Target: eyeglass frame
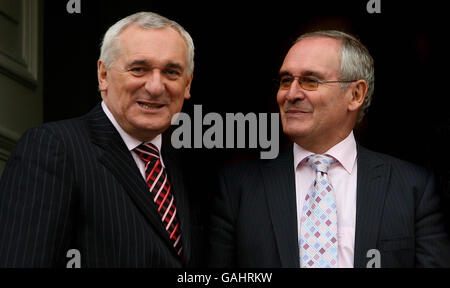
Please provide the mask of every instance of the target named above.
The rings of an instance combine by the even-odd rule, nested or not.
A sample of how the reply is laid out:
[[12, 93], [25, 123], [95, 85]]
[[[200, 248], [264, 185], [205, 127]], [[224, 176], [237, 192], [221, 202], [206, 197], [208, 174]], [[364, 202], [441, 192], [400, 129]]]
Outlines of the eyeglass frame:
[[[291, 86], [293, 81], [297, 79], [297, 81], [302, 89], [309, 91], [316, 91], [318, 90], [319, 84], [336, 83], [350, 83], [358, 81], [359, 80], [328, 80], [322, 81], [310, 76], [300, 76], [292, 75], [286, 74], [288, 75], [282, 75], [275, 79], [277, 85], [279, 89], [288, 90]], [[301, 81], [301, 78], [307, 78], [317, 83], [317, 87], [314, 89], [308, 89], [304, 87], [303, 86], [303, 81]], [[289, 87], [283, 88], [281, 88], [281, 78], [285, 76], [289, 76], [293, 78], [291, 82], [290, 83]]]

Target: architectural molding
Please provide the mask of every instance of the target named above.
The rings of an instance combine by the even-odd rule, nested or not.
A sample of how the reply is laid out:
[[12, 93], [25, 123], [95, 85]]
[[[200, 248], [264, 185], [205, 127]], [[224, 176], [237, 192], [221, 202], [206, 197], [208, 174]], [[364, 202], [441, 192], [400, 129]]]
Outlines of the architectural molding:
[[0, 126], [0, 160], [6, 161], [8, 158], [10, 154], [20, 137], [20, 135], [5, 128]]
[[29, 87], [36, 87], [38, 83], [38, 26], [39, 17], [38, 19], [38, 0], [20, 0], [9, 5], [19, 5], [14, 7], [20, 9], [18, 22], [14, 22], [16, 17], [12, 15], [8, 15], [8, 11], [0, 11], [0, 17], [3, 17], [4, 21], [10, 22], [13, 26], [18, 25], [21, 39], [18, 54], [0, 47], [0, 72], [19, 81]]

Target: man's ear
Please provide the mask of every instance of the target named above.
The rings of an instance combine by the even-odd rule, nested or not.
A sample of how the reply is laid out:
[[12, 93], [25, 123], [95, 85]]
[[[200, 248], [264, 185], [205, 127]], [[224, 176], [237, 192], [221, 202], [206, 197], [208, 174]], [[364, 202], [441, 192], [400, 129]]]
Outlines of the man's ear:
[[368, 89], [367, 83], [365, 80], [361, 79], [362, 80], [358, 80], [352, 85], [351, 94], [351, 98], [348, 107], [349, 111], [355, 111], [359, 109], [362, 105], [364, 102]]
[[106, 91], [108, 87], [107, 74], [108, 73], [107, 69], [104, 64], [101, 60], [98, 60], [98, 68], [97, 72], [98, 76], [99, 90], [102, 91]]
[[193, 79], [193, 75], [192, 73], [188, 80], [188, 82], [186, 86], [184, 95], [184, 99], [190, 99], [191, 95], [190, 92], [191, 84]]

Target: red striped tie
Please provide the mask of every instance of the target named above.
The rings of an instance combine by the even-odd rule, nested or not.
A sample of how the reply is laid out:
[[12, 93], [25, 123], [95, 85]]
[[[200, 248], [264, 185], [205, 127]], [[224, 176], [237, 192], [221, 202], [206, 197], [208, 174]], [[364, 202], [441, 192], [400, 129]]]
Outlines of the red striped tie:
[[179, 256], [182, 257], [181, 232], [179, 222], [176, 216], [177, 211], [175, 205], [174, 196], [171, 192], [171, 186], [166, 172], [160, 160], [160, 156], [158, 148], [154, 145], [150, 143], [144, 143], [132, 150], [146, 163], [145, 170], [146, 182], [149, 189], [152, 194], [163, 224], [176, 251]]

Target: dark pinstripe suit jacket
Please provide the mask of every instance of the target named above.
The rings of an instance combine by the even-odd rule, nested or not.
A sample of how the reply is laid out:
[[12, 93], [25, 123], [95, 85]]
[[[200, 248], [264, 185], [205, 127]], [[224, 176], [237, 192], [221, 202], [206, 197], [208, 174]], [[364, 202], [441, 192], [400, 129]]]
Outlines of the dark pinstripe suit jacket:
[[[379, 249], [381, 256], [381, 267], [450, 266], [450, 248], [448, 238], [445, 232], [443, 216], [439, 211], [439, 198], [435, 191], [433, 178], [431, 174], [419, 167], [392, 157], [370, 151], [358, 145], [357, 205], [354, 256], [354, 267], [365, 267], [371, 258], [366, 258], [369, 249]], [[283, 152], [274, 160], [250, 162], [227, 168], [220, 176], [220, 191], [214, 199], [210, 224], [210, 246], [209, 265], [216, 267], [299, 267], [299, 257], [295, 184], [292, 149]]]
[[[0, 185], [0, 267], [46, 267], [65, 266], [67, 262], [66, 254], [69, 249], [78, 249], [81, 253], [81, 267], [181, 267], [181, 263], [164, 229], [145, 182], [124, 142], [99, 105], [88, 114], [80, 118], [45, 124], [26, 132], [9, 158]], [[162, 154], [175, 196], [182, 234], [182, 241], [186, 266], [196, 266], [198, 231], [193, 219], [182, 175], [173, 150], [163, 141]]]

